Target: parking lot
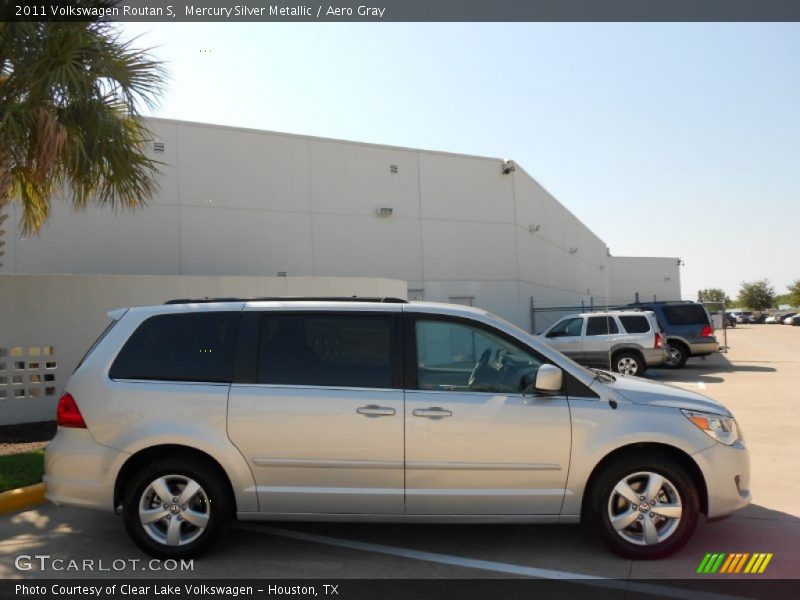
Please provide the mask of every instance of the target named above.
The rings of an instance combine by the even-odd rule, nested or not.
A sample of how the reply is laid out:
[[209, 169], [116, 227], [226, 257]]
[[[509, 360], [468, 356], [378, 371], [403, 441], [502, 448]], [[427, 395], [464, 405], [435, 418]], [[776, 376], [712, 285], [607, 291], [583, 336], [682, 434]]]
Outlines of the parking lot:
[[[146, 557], [131, 544], [117, 516], [48, 505], [0, 518], [0, 577], [156, 577], [395, 578], [453, 578], [527, 576], [556, 578], [586, 576], [620, 579], [658, 578], [690, 578], [707, 552], [769, 552], [775, 555], [762, 577], [793, 578], [800, 560], [800, 480], [797, 466], [800, 462], [798, 391], [800, 387], [800, 328], [774, 325], [744, 325], [728, 331], [729, 354], [691, 360], [679, 371], [651, 370], [645, 376], [701, 392], [724, 402], [735, 413], [751, 452], [753, 505], [728, 520], [714, 524], [701, 523], [689, 544], [675, 556], [657, 561], [629, 561], [608, 553], [590, 531], [582, 526], [330, 524], [285, 523], [237, 524], [208, 556], [194, 561], [193, 571], [169, 572], [149, 570]], [[117, 559], [142, 561], [128, 564], [124, 571], [91, 571], [17, 570], [13, 559], [20, 554], [48, 554], [53, 558], [103, 561], [106, 567]]]

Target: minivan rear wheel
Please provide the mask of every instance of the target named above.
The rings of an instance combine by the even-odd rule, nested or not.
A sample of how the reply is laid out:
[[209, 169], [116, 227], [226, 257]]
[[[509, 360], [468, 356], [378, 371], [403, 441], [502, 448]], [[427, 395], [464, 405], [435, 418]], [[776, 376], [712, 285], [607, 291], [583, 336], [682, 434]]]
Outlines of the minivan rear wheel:
[[183, 558], [199, 555], [208, 550], [211, 544], [227, 526], [232, 514], [231, 503], [224, 483], [216, 471], [201, 463], [195, 464], [184, 459], [166, 459], [143, 467], [133, 477], [124, 501], [123, 516], [126, 529], [133, 540], [144, 552], [159, 558]]
[[610, 549], [621, 556], [633, 559], [653, 559], [670, 555], [685, 545], [695, 529], [699, 513], [699, 497], [692, 479], [681, 466], [668, 457], [656, 454], [647, 454], [642, 456], [628, 455], [613, 462], [599, 475], [590, 494], [591, 517], [603, 540]]

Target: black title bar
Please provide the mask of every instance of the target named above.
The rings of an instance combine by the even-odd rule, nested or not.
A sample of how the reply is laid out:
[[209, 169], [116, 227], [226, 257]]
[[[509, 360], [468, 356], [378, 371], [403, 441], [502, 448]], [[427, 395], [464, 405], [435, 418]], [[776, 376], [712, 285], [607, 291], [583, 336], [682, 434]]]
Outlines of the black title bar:
[[796, 0], [387, 0], [315, 2], [268, 0], [1, 0], [4, 21], [92, 21], [100, 18], [112, 21], [145, 22], [487, 22], [758, 22], [800, 21], [800, 1]]
[[568, 600], [590, 597], [594, 600], [741, 600], [748, 598], [762, 600], [782, 600], [796, 596], [798, 580], [742, 579], [670, 580], [636, 580], [624, 581], [599, 578], [592, 580], [500, 579], [453, 579], [401, 580], [393, 579], [285, 580], [233, 579], [219, 580], [174, 578], [170, 579], [65, 579], [0, 580], [0, 600], [272, 600], [280, 597], [298, 600], [533, 600], [540, 598], [550, 600]]

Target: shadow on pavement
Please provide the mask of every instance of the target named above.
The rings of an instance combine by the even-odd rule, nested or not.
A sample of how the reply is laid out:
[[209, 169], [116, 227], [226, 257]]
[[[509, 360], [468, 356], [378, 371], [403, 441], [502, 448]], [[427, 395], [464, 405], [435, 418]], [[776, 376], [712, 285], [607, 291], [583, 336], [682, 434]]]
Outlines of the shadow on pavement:
[[[656, 561], [629, 561], [608, 552], [589, 526], [561, 525], [465, 525], [272, 522], [233, 527], [207, 556], [197, 560], [193, 572], [148, 572], [135, 568], [123, 573], [61, 572], [21, 572], [14, 567], [14, 557], [20, 554], [45, 554], [64, 559], [131, 559], [148, 560], [128, 539], [120, 520], [113, 515], [45, 505], [37, 509], [0, 518], [0, 577], [32, 576], [80, 578], [118, 576], [149, 577], [338, 577], [345, 578], [506, 577], [501, 573], [382, 554], [377, 547], [393, 547], [466, 558], [619, 579], [638, 578], [692, 578], [706, 552], [773, 552], [774, 558], [764, 577], [793, 578], [800, 554], [796, 541], [800, 533], [800, 518], [755, 504], [722, 522], [709, 524], [703, 518], [688, 545], [672, 557]], [[349, 540], [375, 544], [377, 548], [355, 549], [283, 537], [257, 528], [261, 525], [278, 530], [300, 531], [337, 540]]]

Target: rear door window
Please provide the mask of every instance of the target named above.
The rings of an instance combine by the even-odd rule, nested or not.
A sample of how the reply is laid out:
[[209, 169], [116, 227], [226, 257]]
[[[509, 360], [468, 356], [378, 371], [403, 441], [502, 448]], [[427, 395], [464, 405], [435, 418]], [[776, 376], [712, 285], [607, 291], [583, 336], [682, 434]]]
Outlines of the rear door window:
[[613, 316], [594, 316], [589, 317], [587, 325], [586, 336], [591, 336], [615, 334], [618, 333], [618, 327]]
[[708, 325], [709, 323], [706, 311], [700, 304], [677, 304], [664, 306], [664, 314], [667, 321], [670, 325]]
[[264, 384], [331, 387], [377, 388], [392, 388], [392, 324], [390, 315], [328, 315], [271, 313], [261, 316], [258, 369], [258, 382]]
[[113, 379], [227, 383], [231, 383], [241, 312], [196, 312], [153, 316], [144, 321], [129, 338], [112, 365], [109, 375]]
[[626, 332], [631, 334], [640, 333], [646, 333], [650, 331], [650, 326], [646, 317], [642, 315], [632, 315], [630, 316], [620, 316], [619, 319]]

